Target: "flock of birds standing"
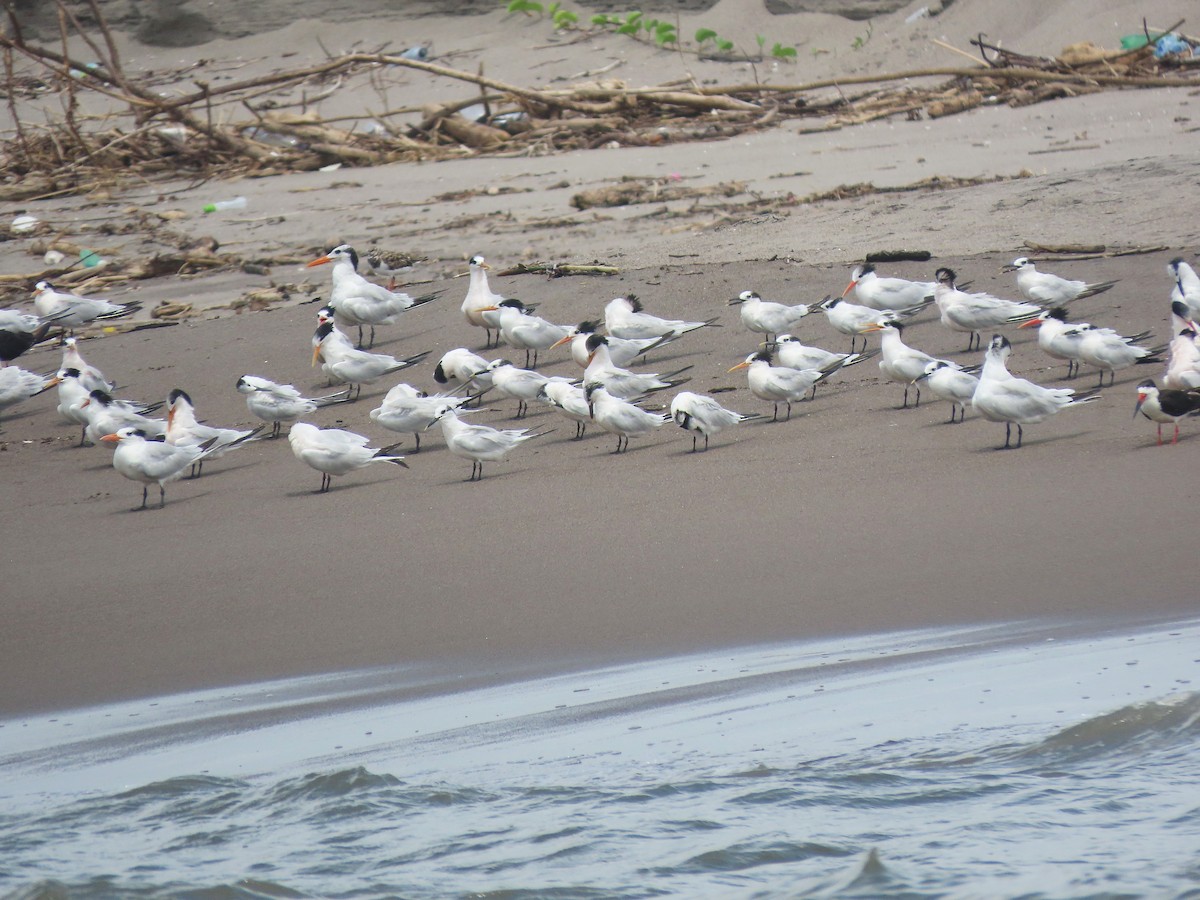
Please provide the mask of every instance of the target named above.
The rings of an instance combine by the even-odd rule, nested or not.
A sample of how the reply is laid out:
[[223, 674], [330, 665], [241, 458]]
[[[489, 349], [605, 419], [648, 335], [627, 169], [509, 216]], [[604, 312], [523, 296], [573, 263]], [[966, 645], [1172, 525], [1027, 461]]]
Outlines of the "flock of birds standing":
[[[771, 421], [790, 420], [793, 404], [815, 396], [817, 386], [839, 370], [877, 357], [880, 374], [904, 387], [903, 408], [919, 406], [922, 388], [951, 404], [950, 422], [962, 422], [969, 408], [1006, 428], [1004, 448], [1021, 447], [1024, 426], [1099, 399], [1099, 389], [1120, 370], [1143, 364], [1165, 365], [1161, 385], [1148, 378], [1138, 385], [1135, 412], [1157, 423], [1159, 445], [1164, 424], [1173, 425], [1176, 443], [1181, 419], [1200, 410], [1200, 349], [1196, 342], [1200, 303], [1200, 278], [1184, 259], [1170, 261], [1172, 339], [1162, 346], [1145, 346], [1149, 332], [1130, 335], [1070, 319], [1069, 304], [1112, 288], [1115, 281], [1089, 284], [1038, 271], [1032, 259], [1018, 258], [1010, 266], [1023, 300], [1006, 299], [960, 287], [955, 271], [940, 267], [931, 283], [880, 276], [870, 264], [856, 266], [845, 291], [815, 304], [769, 302], [750, 289], [733, 298], [742, 326], [761, 341], [756, 350], [727, 371], [745, 370], [750, 393], [773, 406]], [[320, 492], [329, 491], [333, 478], [378, 463], [407, 466], [397, 443], [375, 449], [364, 435], [302, 421], [321, 408], [354, 401], [366, 386], [422, 364], [429, 351], [401, 358], [373, 351], [376, 328], [395, 324], [409, 311], [438, 299], [438, 294], [413, 297], [396, 289], [395, 278], [420, 260], [398, 254], [368, 253], [370, 272], [389, 279], [386, 287], [362, 275], [354, 248], [342, 244], [307, 265], [332, 267], [330, 290], [312, 338], [312, 360], [338, 389], [310, 398], [293, 386], [248, 373], [235, 382], [251, 414], [264, 423], [253, 429], [216, 428], [198, 420], [190, 395], [173, 389], [164, 404], [140, 404], [114, 397], [115, 385], [82, 357], [73, 331], [99, 320], [130, 315], [137, 306], [84, 297], [38, 282], [33, 313], [0, 309], [0, 411], [56, 387], [60, 416], [81, 428], [80, 444], [114, 444], [113, 467], [144, 487], [141, 508], [147, 508], [150, 485], [157, 485], [164, 506], [166, 483], [187, 474], [199, 477], [205, 462], [249, 443], [279, 436], [285, 424], [294, 457], [321, 473]], [[460, 310], [467, 324], [485, 330], [485, 351], [505, 345], [525, 354], [523, 367], [461, 347], [445, 352], [433, 367], [434, 394], [400, 381], [368, 416], [388, 431], [413, 436], [416, 453], [423, 433], [437, 425], [450, 452], [472, 462], [470, 481], [482, 478], [484, 464], [503, 460], [516, 448], [554, 429], [499, 428], [467, 421], [488, 393], [516, 402], [515, 418], [525, 418], [532, 404], [545, 404], [574, 425], [576, 441], [594, 426], [616, 437], [616, 453], [624, 452], [631, 441], [672, 421], [692, 435], [692, 451], [707, 449], [711, 438], [748, 419], [766, 417], [729, 410], [710, 395], [679, 389], [692, 365], [661, 373], [630, 369], [651, 352], [718, 323], [716, 318], [692, 321], [652, 316], [634, 296], [613, 298], [598, 317], [567, 326], [539, 317], [532, 306], [492, 291], [483, 256], [469, 262], [469, 284]], [[1100, 373], [1096, 390], [1047, 387], [1009, 373], [1010, 342], [998, 329], [1038, 327], [1038, 345], [1051, 359], [1066, 362], [1068, 379], [1086, 365]], [[993, 332], [980, 365], [970, 366], [926, 353], [905, 342], [905, 328], [926, 309], [936, 309], [941, 325], [967, 336], [967, 351], [982, 349], [983, 334]], [[57, 372], [44, 376], [8, 364], [56, 330], [62, 334], [63, 360]], [[803, 343], [794, 333], [816, 312], [852, 343], [848, 353]], [[581, 373], [577, 378], [538, 372], [539, 355], [564, 346]], [[667, 413], [643, 406], [647, 397], [674, 389]], [[881, 337], [877, 350], [866, 349], [871, 334]], [[357, 328], [356, 342], [342, 328]], [[165, 404], [165, 419], [153, 414]]]

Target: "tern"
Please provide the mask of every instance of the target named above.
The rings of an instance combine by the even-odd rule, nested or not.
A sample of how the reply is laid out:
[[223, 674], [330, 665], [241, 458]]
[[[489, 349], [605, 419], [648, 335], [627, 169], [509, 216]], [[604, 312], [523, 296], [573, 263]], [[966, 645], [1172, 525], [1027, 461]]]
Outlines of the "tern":
[[991, 329], [1004, 324], [1019, 324], [1037, 316], [1043, 311], [1040, 307], [1033, 304], [999, 298], [986, 293], [968, 293], [955, 287], [956, 273], [948, 268], [939, 268], [936, 273], [937, 284], [934, 296], [940, 311], [942, 324], [954, 331], [969, 333], [968, 351], [976, 348], [981, 340], [980, 331], [986, 329]]
[[1049, 356], [1067, 362], [1067, 378], [1072, 378], [1077, 373], [1081, 359], [1079, 349], [1082, 339], [1091, 326], [1084, 323], [1071, 324], [1067, 322], [1067, 312], [1064, 307], [1058, 306], [1043, 312], [1037, 317], [1021, 323], [1018, 328], [1036, 327], [1039, 347]]
[[[461, 309], [469, 325], [485, 328], [486, 337], [485, 350], [499, 345], [499, 331], [495, 308], [499, 306], [505, 298], [490, 289], [486, 271], [490, 268], [482, 255], [474, 255], [469, 262], [469, 285]], [[496, 330], [496, 343], [493, 345], [492, 332]]]
[[379, 406], [369, 412], [370, 419], [390, 431], [414, 435], [415, 442], [414, 454], [420, 452], [420, 434], [436, 421], [440, 407], [448, 405], [458, 408], [469, 402], [474, 397], [457, 397], [440, 394], [432, 396], [406, 383], [400, 383], [390, 389]]
[[669, 415], [650, 412], [628, 401], [613, 395], [601, 384], [586, 384], [585, 391], [592, 420], [604, 430], [617, 436], [617, 445], [614, 453], [622, 453], [627, 451], [630, 437], [637, 437], [647, 434], [671, 420]]
[[744, 326], [752, 332], [766, 335], [770, 339], [799, 325], [800, 321], [812, 311], [815, 305], [787, 305], [782, 303], [764, 300], [754, 290], [747, 290], [728, 301], [728, 305], [740, 305], [740, 318]]
[[608, 345], [609, 337], [593, 333], [585, 342], [589, 353], [589, 361], [583, 376], [584, 384], [603, 384], [612, 395], [622, 399], [630, 399], [646, 394], [680, 385], [687, 380], [678, 377], [693, 366], [686, 366], [666, 374], [650, 373], [636, 373], [616, 365], [612, 360]]
[[376, 325], [394, 324], [400, 315], [407, 310], [434, 300], [438, 295], [432, 294], [414, 298], [405, 293], [392, 291], [371, 282], [357, 272], [358, 256], [351, 246], [343, 244], [307, 264], [309, 268], [333, 262], [331, 277], [332, 285], [328, 305], [334, 309], [338, 322], [358, 327], [358, 348], [363, 348], [363, 326], [370, 326], [370, 346], [374, 345]]
[[81, 436], [79, 446], [84, 446], [87, 440], [86, 431], [89, 420], [86, 406], [90, 398], [90, 390], [84, 385], [79, 370], [73, 369], [60, 369], [51, 381], [57, 388], [58, 400], [57, 411], [65, 420], [81, 426]]
[[112, 393], [116, 388], [116, 384], [105, 377], [104, 373], [98, 368], [86, 362], [78, 348], [78, 340], [74, 336], [65, 338], [63, 357], [60, 369], [65, 370], [75, 369], [79, 374], [80, 381], [88, 390], [99, 389]]
[[1066, 408], [1072, 408], [1099, 399], [1099, 393], [1075, 394], [1074, 389], [1045, 387], [1012, 375], [1007, 368], [1007, 359], [1011, 352], [1010, 341], [998, 334], [993, 336], [986, 353], [978, 384], [972, 398], [972, 404], [986, 420], [1006, 423], [1006, 441], [1003, 449], [1010, 449], [1011, 425], [1016, 424], [1018, 428], [1018, 441], [1013, 449], [1022, 447], [1023, 425], [1040, 422]]
[[165, 442], [178, 446], [207, 447], [204, 457], [198, 460], [193, 471], [193, 476], [200, 477], [205, 459], [221, 457], [229, 450], [254, 440], [265, 425], [242, 430], [209, 426], [198, 421], [195, 416], [194, 406], [189, 395], [181, 389], [176, 388], [169, 393], [167, 404], [168, 409]]
[[542, 387], [539, 397], [553, 406], [576, 425], [576, 432], [573, 440], [581, 440], [585, 434], [587, 425], [591, 420], [591, 412], [584, 388], [565, 381], [549, 381]]
[[448, 351], [441, 357], [434, 370], [434, 379], [439, 384], [456, 386], [460, 385], [478, 392], [491, 388], [492, 380], [489, 361], [467, 349], [459, 347]]
[[1168, 388], [1187, 391], [1200, 388], [1200, 346], [1196, 341], [1197, 333], [1193, 327], [1185, 327], [1178, 332], [1168, 346], [1168, 364], [1163, 378], [1164, 384]]
[[1168, 265], [1168, 270], [1175, 282], [1171, 295], [1172, 302], [1182, 302], [1188, 311], [1187, 318], [1192, 319], [1200, 318], [1200, 277], [1190, 265], [1181, 258], [1176, 257]]
[[882, 357], [878, 365], [882, 374], [889, 379], [905, 385], [905, 393], [901, 409], [908, 409], [908, 394], [911, 386], [917, 393], [913, 409], [920, 406], [920, 388], [917, 382], [925, 375], [930, 364], [943, 361], [926, 353], [905, 344], [901, 336], [903, 325], [895, 321], [887, 321], [880, 324], [868, 326], [865, 331], [878, 331], [881, 335], [881, 349]]
[[335, 327], [334, 323], [327, 321], [319, 325], [313, 337], [312, 365], [315, 366], [318, 359], [323, 361], [322, 370], [332, 382], [349, 384], [354, 390], [353, 397], [357, 398], [361, 393], [362, 385], [376, 382], [381, 378], [417, 364], [427, 356], [429, 351], [422, 352], [404, 359], [398, 359], [390, 355], [373, 353], [355, 348], [348, 338]]
[[759, 417], [755, 415], [745, 415], [728, 409], [722, 406], [711, 396], [681, 390], [672, 400], [670, 407], [671, 418], [680, 428], [692, 432], [692, 452], [696, 452], [698, 437], [704, 436], [704, 451], [708, 449], [710, 437], [745, 420]]
[[251, 414], [264, 421], [272, 424], [271, 438], [276, 438], [280, 433], [282, 424], [294, 422], [319, 408], [338, 403], [349, 402], [350, 387], [336, 393], [316, 398], [305, 398], [292, 384], [279, 384], [263, 377], [247, 374], [240, 376], [236, 384], [236, 389], [245, 396], [247, 407]]
[[37, 316], [15, 310], [0, 310], [0, 367], [21, 356], [37, 343], [45, 339], [52, 323]]
[[920, 282], [894, 277], [880, 277], [872, 263], [854, 266], [850, 281], [842, 295], [843, 299], [853, 290], [859, 304], [882, 312], [913, 307], [923, 307], [932, 302], [936, 282]]
[[1161, 446], [1163, 442], [1161, 430], [1163, 424], [1174, 424], [1173, 444], [1178, 442], [1180, 420], [1200, 411], [1200, 391], [1186, 391], [1167, 388], [1159, 389], [1151, 378], [1141, 382], [1137, 387], [1137, 401], [1134, 411], [1135, 418], [1139, 413], [1149, 420], [1157, 424], [1157, 444]]
[[333, 478], [375, 463], [388, 463], [408, 468], [403, 457], [392, 455], [395, 445], [378, 449], [367, 446], [369, 438], [350, 431], [333, 428], [323, 429], [305, 422], [296, 422], [290, 426], [288, 440], [295, 457], [312, 468], [322, 473], [321, 485], [317, 493], [329, 492]]
[[662, 318], [645, 312], [641, 303], [635, 295], [615, 298], [606, 305], [604, 317], [605, 328], [609, 335], [619, 338], [636, 340], [641, 339], [660, 338], [670, 334], [677, 336], [714, 324], [719, 317], [715, 317], [704, 321], [688, 321]]
[[158, 439], [165, 435], [166, 420], [149, 418], [146, 414], [162, 405], [147, 406], [113, 398], [108, 392], [97, 389], [91, 391], [81, 407], [88, 419], [88, 424], [85, 428], [85, 437], [93, 444], [98, 443], [104, 435], [115, 433], [127, 427], [141, 431], [145, 436]]
[[1116, 280], [1092, 283], [1068, 279], [1049, 273], [1038, 272], [1032, 259], [1025, 257], [1021, 257], [1002, 267], [1002, 271], [1017, 271], [1016, 279], [1019, 292], [1028, 300], [1044, 306], [1060, 306], [1074, 300], [1088, 297], [1107, 291], [1116, 284]]
[[522, 418], [527, 414], [529, 401], [536, 399], [546, 383], [552, 380], [571, 381], [563, 376], [546, 376], [532, 370], [517, 367], [505, 359], [496, 359], [488, 365], [491, 377], [491, 385], [500, 395], [519, 401], [515, 418]]
[[[648, 351], [664, 345], [678, 337], [674, 331], [662, 336], [639, 339], [624, 339], [607, 335], [609, 355], [616, 366], [627, 366]], [[581, 322], [566, 336], [557, 342], [554, 347], [569, 343], [572, 359], [581, 367], [585, 369], [590, 360], [591, 353], [587, 347], [587, 341], [600, 327], [598, 322], [588, 320]]]
[[865, 334], [868, 326], [881, 324], [886, 321], [897, 321], [917, 314], [925, 308], [924, 304], [897, 310], [877, 310], [869, 307], [851, 303], [841, 298], [829, 297], [820, 306], [831, 326], [841, 333], [851, 336], [851, 353], [854, 352], [857, 337], [863, 335], [863, 349], [865, 352], [867, 340]]
[[1104, 387], [1104, 374], [1109, 373], [1109, 384], [1113, 384], [1116, 370], [1142, 364], [1154, 364], [1162, 362], [1162, 354], [1167, 351], [1169, 344], [1148, 348], [1134, 343], [1141, 336], [1123, 336], [1111, 329], [1093, 329], [1083, 331], [1078, 350], [1081, 361], [1098, 369], [1100, 374], [1099, 387]]
[[51, 378], [28, 371], [16, 366], [0, 367], [0, 412], [23, 402], [45, 391], [55, 383]]
[[823, 369], [797, 370], [772, 364], [772, 355], [766, 351], [759, 351], [749, 356], [742, 362], [730, 368], [729, 373], [746, 367], [749, 388], [756, 397], [774, 402], [773, 422], [778, 421], [778, 406], [781, 401], [787, 404], [787, 415], [785, 421], [790, 420], [792, 403], [804, 399], [811, 389], [815, 395], [815, 385], [841, 366], [839, 361]]
[[950, 423], [956, 423], [956, 411], [961, 412], [957, 419], [960, 423], [965, 420], [966, 407], [971, 403], [979, 381], [978, 377], [960, 365], [950, 361], [937, 359], [928, 363], [925, 371], [917, 380], [923, 380], [934, 395], [951, 403], [951, 414]]
[[775, 360], [779, 365], [797, 369], [820, 369], [840, 361], [840, 368], [845, 368], [878, 355], [880, 351], [876, 350], [860, 353], [838, 353], [818, 347], [805, 344], [790, 334], [780, 334], [774, 342]]
[[35, 285], [34, 305], [38, 315], [70, 331], [98, 320], [106, 320], [127, 316], [140, 309], [141, 303], [118, 304], [102, 299], [85, 297], [69, 292], [57, 290], [50, 282], [40, 281]]
[[148, 439], [147, 433], [135, 427], [127, 426], [102, 436], [98, 440], [116, 445], [112, 461], [114, 469], [126, 478], [143, 483], [143, 494], [141, 506], [133, 509], [139, 511], [147, 509], [149, 484], [157, 484], [160, 491], [159, 509], [165, 507], [165, 483], [178, 479], [191, 467], [203, 459], [207, 451], [207, 447], [174, 445], [161, 441]]
[[[532, 314], [523, 302], [514, 298], [502, 300], [496, 307], [485, 308], [485, 312], [493, 309], [497, 312], [500, 338], [511, 347], [525, 350], [525, 368], [536, 368], [540, 351], [556, 346], [571, 335], [571, 327], [554, 324], [538, 316]], [[532, 367], [529, 361], [532, 352]]]
[[482, 480], [483, 462], [503, 461], [513, 449], [524, 442], [540, 436], [548, 432], [534, 432], [528, 429], [513, 429], [503, 430], [462, 421], [454, 407], [444, 403], [437, 411], [436, 421], [440, 424], [448, 449], [457, 456], [472, 460], [472, 472], [469, 481]]

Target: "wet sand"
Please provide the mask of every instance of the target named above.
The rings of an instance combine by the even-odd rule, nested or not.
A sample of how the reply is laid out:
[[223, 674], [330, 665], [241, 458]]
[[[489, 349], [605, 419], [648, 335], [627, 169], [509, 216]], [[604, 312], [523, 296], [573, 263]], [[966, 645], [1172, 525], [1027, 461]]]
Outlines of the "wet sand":
[[[77, 448], [78, 430], [60, 420], [47, 394], [3, 416], [0, 459], [6, 491], [0, 715], [367, 666], [433, 662], [496, 678], [530, 664], [577, 667], [719, 647], [935, 625], [1044, 619], [1090, 624], [1195, 612], [1190, 484], [1199, 439], [1187, 421], [1179, 446], [1156, 448], [1152, 423], [1132, 419], [1134, 385], [1159, 367], [1122, 371], [1101, 401], [1027, 428], [1022, 450], [999, 452], [1004, 428], [972, 416], [952, 426], [944, 402], [898, 411], [902, 386], [882, 382], [873, 360], [836, 376], [785, 423], [748, 422], [692, 455], [690, 436], [670, 425], [615, 456], [615, 438], [591, 432], [576, 443], [573, 424], [540, 409], [513, 423], [514, 402], [492, 397], [477, 422], [555, 429], [467, 484], [471, 464], [448, 453], [434, 430], [405, 471], [383, 466], [336, 479], [332, 493], [315, 495], [320, 476], [294, 459], [284, 439], [260, 442], [209, 465], [203, 478], [168, 485], [166, 509], [131, 514], [141, 488], [113, 471], [107, 448]], [[179, 227], [220, 234], [223, 243], [307, 254], [338, 240], [418, 250], [433, 258], [411, 276], [443, 297], [379, 332], [378, 351], [433, 354], [407, 381], [433, 390], [432, 362], [448, 348], [483, 344], [460, 315], [466, 256], [480, 252], [499, 268], [523, 259], [615, 262], [616, 278], [492, 278], [497, 291], [539, 304], [539, 314], [562, 323], [597, 317], [611, 297], [634, 292], [659, 314], [722, 321], [651, 356], [646, 367], [659, 372], [691, 364], [689, 386], [746, 413], [771, 413], [729, 369], [757, 345], [725, 301], [748, 287], [771, 299], [809, 302], [844, 289], [850, 265], [872, 250], [928, 248], [934, 261], [883, 265], [880, 272], [924, 279], [947, 263], [978, 288], [1015, 296], [1015, 283], [999, 266], [1024, 253], [1022, 240], [1165, 249], [1044, 265], [1086, 281], [1122, 279], [1114, 290], [1076, 305], [1080, 319], [1167, 339], [1170, 258], [1194, 256], [1198, 233], [1191, 217], [1165, 214], [1198, 171], [1186, 122], [1197, 102], [1185, 90], [1101, 94], [1016, 110], [991, 108], [932, 122], [883, 122], [829, 134], [797, 136], [795, 125], [727, 141], [524, 159], [484, 159], [134, 191], [110, 204], [196, 210], [216, 194], [247, 195], [247, 213], [215, 219], [195, 214]], [[182, 386], [212, 424], [252, 423], [233, 382], [247, 372], [319, 392], [324, 381], [308, 366], [316, 306], [298, 302], [240, 316], [217, 310], [175, 327], [83, 341], [83, 352], [136, 398], [157, 399]], [[875, 195], [680, 232], [636, 208], [583, 216], [569, 210], [569, 193], [628, 174], [688, 173], [709, 182], [746, 178], [754, 190], [805, 193], [845, 183], [907, 184], [929, 175], [1018, 175], [1026, 177], [959, 190]], [[261, 284], [253, 275], [228, 274], [146, 283], [111, 299], [186, 298], [203, 309]], [[907, 51], [950, 27], [968, 33], [987, 4], [959, 1], [917, 39], [902, 29], [905, 10], [877, 23], [872, 42]], [[365, 388], [358, 403], [322, 411], [311, 420], [369, 434], [377, 446], [397, 439], [366, 416], [396, 379]], [[925, 351], [975, 363], [980, 357], [926, 312], [905, 338]], [[1062, 381], [1029, 332], [1011, 330], [1013, 372], [1047, 384]], [[37, 207], [46, 220], [102, 216], [105, 205], [63, 200]], [[492, 14], [462, 19], [537, 44], [546, 34]], [[814, 314], [798, 332], [812, 343], [844, 350], [849, 342]], [[495, 183], [533, 190], [438, 203], [433, 196]], [[271, 277], [328, 287], [327, 271], [277, 267]], [[60, 351], [45, 346], [20, 360], [35, 371], [56, 368]], [[207, 49], [268, 52], [278, 32]], [[676, 63], [649, 54], [645, 82], [658, 83]], [[1032, 25], [1015, 42], [1050, 53], [1057, 48]], [[544, 372], [574, 374], [566, 356], [545, 357]], [[556, 229], [530, 224], [551, 215], [574, 217]], [[14, 252], [4, 271], [29, 268]]]

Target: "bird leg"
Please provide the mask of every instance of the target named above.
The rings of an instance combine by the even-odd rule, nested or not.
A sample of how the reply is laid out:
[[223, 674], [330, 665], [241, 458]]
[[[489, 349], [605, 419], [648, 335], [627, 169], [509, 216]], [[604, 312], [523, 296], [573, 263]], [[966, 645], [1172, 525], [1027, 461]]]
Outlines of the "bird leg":
[[143, 494], [142, 503], [140, 507], [133, 508], [131, 511], [139, 511], [147, 509], [148, 489], [148, 485], [143, 487]]
[[787, 408], [787, 413], [785, 421], [790, 421], [790, 417], [792, 410], [792, 405], [790, 400], [785, 401]]
[[271, 435], [271, 439], [274, 439], [280, 436], [281, 430], [281, 421], [277, 420], [273, 423]]
[[160, 501], [159, 508], [161, 509], [165, 507], [165, 486], [160, 483]]

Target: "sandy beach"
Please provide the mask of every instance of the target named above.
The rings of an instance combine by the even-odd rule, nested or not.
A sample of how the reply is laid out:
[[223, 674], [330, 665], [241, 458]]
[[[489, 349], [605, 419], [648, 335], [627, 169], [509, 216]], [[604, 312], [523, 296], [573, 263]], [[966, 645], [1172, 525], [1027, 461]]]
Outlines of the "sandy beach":
[[[730, 368], [757, 347], [727, 301], [746, 288], [787, 303], [812, 302], [845, 289], [851, 267], [871, 251], [929, 250], [931, 261], [880, 264], [880, 273], [926, 280], [946, 264], [976, 288], [1015, 298], [1015, 279], [1000, 266], [1029, 253], [1026, 242], [1137, 251], [1048, 261], [1040, 267], [1086, 281], [1121, 280], [1112, 291], [1078, 302], [1071, 311], [1093, 324], [1169, 338], [1169, 259], [1195, 260], [1200, 232], [1188, 204], [1198, 182], [1195, 88], [1099, 92], [1025, 107], [987, 106], [937, 120], [894, 117], [825, 133], [802, 133], [794, 121], [720, 140], [515, 157], [491, 156], [202, 183], [130, 181], [97, 195], [14, 204], [100, 251], [133, 253], [140, 237], [97, 228], [176, 210], [170, 226], [241, 254], [292, 258], [259, 276], [236, 270], [146, 280], [104, 294], [113, 301], [189, 301], [197, 314], [172, 327], [88, 336], [79, 347], [132, 398], [158, 401], [179, 386], [213, 425], [256, 425], [233, 384], [245, 373], [324, 392], [309, 344], [329, 270], [301, 264], [339, 243], [414, 251], [430, 258], [406, 277], [440, 298], [379, 329], [377, 352], [431, 355], [403, 379], [432, 392], [434, 361], [454, 346], [481, 350], [484, 335], [461, 318], [467, 258], [482, 253], [498, 271], [520, 262], [608, 262], [621, 270], [613, 277], [492, 276], [492, 287], [562, 324], [598, 317], [611, 298], [634, 293], [656, 314], [721, 321], [648, 356], [650, 372], [690, 366], [688, 385], [743, 413], [762, 413], [693, 455], [689, 435], [670, 424], [614, 455], [615, 439], [594, 429], [574, 442], [574, 425], [543, 407], [514, 422], [515, 402], [490, 395], [474, 422], [551, 431], [468, 483], [470, 463], [449, 453], [435, 428], [403, 469], [380, 466], [335, 479], [332, 492], [316, 494], [320, 476], [293, 458], [285, 439], [260, 441], [212, 463], [201, 478], [168, 484], [165, 509], [134, 513], [141, 487], [114, 472], [107, 447], [77, 447], [79, 430], [58, 417], [53, 390], [0, 416], [0, 469], [5, 487], [0, 717], [277, 678], [419, 661], [493, 679], [532, 665], [567, 669], [731, 646], [932, 626], [1045, 620], [1089, 626], [1194, 614], [1192, 473], [1200, 438], [1186, 420], [1178, 446], [1156, 447], [1153, 423], [1132, 417], [1136, 384], [1162, 367], [1124, 369], [1098, 401], [1027, 428], [1021, 450], [999, 452], [1005, 429], [974, 414], [952, 426], [944, 401], [898, 410], [904, 387], [883, 380], [874, 360], [839, 373], [782, 423]], [[632, 84], [830, 77], [965, 63], [933, 40], [965, 50], [979, 32], [1029, 54], [1051, 55], [1080, 40], [1111, 47], [1143, 22], [1168, 26], [1187, 11], [1170, 2], [1054, 5], [957, 0], [938, 17], [907, 21], [920, 2], [873, 18], [868, 41], [852, 50], [864, 23], [819, 12], [773, 14], [725, 0], [706, 10], [680, 13], [681, 33], [780, 34], [801, 47], [797, 62], [752, 66], [697, 61], [612, 35], [568, 43], [542, 22], [502, 12], [421, 17], [307, 18], [186, 48], [153, 47], [119, 34], [126, 71], [159, 70], [197, 59], [238, 78], [361, 46], [429, 44], [455, 66], [513, 82], [546, 84], [620, 61], [610, 74]], [[969, 187], [874, 194], [723, 218], [719, 206], [688, 201], [579, 212], [570, 197], [633, 174], [703, 185], [743, 180], [746, 195], [784, 199], [863, 182], [899, 188], [931, 177], [995, 179]], [[348, 86], [317, 105], [322, 115], [363, 115], [379, 106], [463, 99], [465, 85], [408, 74], [385, 87]], [[377, 447], [399, 439], [367, 418], [397, 378], [366, 386], [357, 402], [320, 411], [310, 421], [364, 433]], [[1014, 373], [1044, 384], [1092, 388], [1093, 370], [1068, 383], [1028, 330], [1008, 328]], [[904, 334], [909, 344], [968, 364], [982, 358], [927, 311]], [[271, 281], [299, 285], [291, 301], [237, 314], [228, 302]], [[4, 275], [40, 269], [33, 237], [14, 237], [0, 260]], [[815, 313], [799, 329], [808, 342], [846, 351], [849, 342]], [[17, 361], [35, 372], [56, 370], [62, 350], [45, 343]], [[578, 375], [564, 352], [543, 355], [542, 372]], [[246, 210], [204, 215], [203, 204], [241, 194]]]

